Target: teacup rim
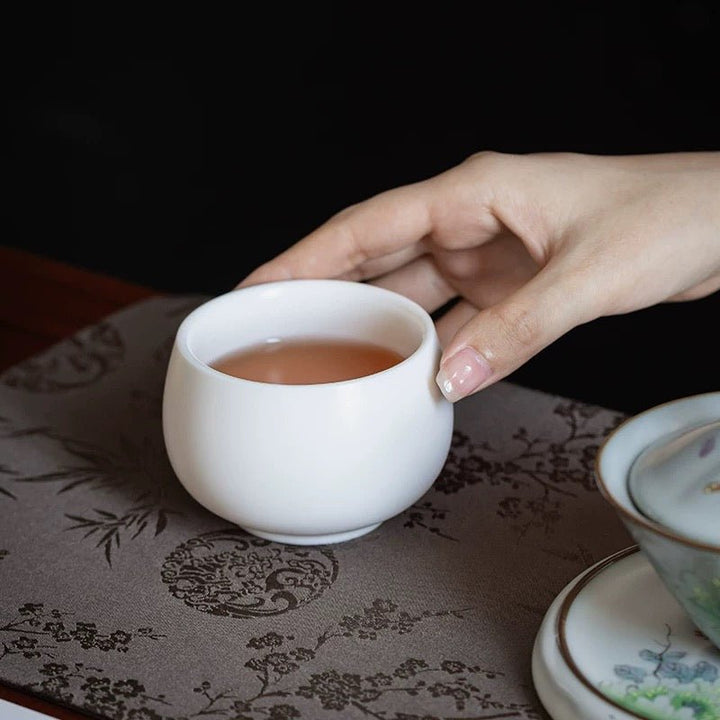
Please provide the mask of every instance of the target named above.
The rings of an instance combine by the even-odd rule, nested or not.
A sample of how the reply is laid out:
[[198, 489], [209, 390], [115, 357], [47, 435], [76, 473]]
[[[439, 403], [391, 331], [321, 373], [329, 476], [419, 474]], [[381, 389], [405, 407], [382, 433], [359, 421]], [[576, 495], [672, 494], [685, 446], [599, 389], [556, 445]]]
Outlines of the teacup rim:
[[[271, 388], [281, 389], [284, 394], [295, 392], [307, 392], [312, 389], [317, 392], [324, 388], [335, 388], [382, 376], [395, 372], [409, 363], [431, 342], [432, 334], [436, 332], [431, 314], [417, 302], [398, 292], [367, 283], [337, 278], [289, 278], [233, 288], [210, 298], [194, 309], [183, 319], [175, 335], [174, 345], [184, 358], [189, 361], [199, 370], [225, 382], [236, 384], [244, 384], [261, 387], [266, 390]], [[200, 313], [211, 303], [227, 301], [226, 298], [245, 291], [261, 291], [293, 284], [340, 285], [348, 287], [364, 287], [377, 294], [384, 294], [414, 312], [422, 325], [420, 342], [413, 352], [395, 365], [375, 373], [350, 379], [324, 383], [286, 384], [257, 381], [228, 375], [212, 367], [197, 356], [190, 346], [187, 336], [190, 331], [190, 327]]]
[[689, 405], [702, 399], [715, 397], [720, 401], [720, 391], [709, 391], [672, 399], [643, 410], [624, 419], [612, 430], [608, 434], [599, 447], [594, 462], [594, 470], [596, 485], [605, 499], [618, 514], [625, 521], [693, 549], [709, 552], [720, 555], [720, 543], [716, 544], [704, 542], [682, 534], [643, 515], [638, 511], [634, 513], [628, 510], [626, 506], [616, 498], [615, 494], [610, 490], [602, 469], [603, 460], [612, 442], [616, 441], [618, 436], [631, 425], [641, 422], [651, 416], [659, 413], [669, 407], [685, 404]]

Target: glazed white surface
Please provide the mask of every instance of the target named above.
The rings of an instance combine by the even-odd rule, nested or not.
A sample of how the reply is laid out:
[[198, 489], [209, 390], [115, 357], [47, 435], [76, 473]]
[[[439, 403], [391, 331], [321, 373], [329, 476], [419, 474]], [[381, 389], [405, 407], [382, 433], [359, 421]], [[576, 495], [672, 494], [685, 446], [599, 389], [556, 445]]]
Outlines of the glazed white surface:
[[[434, 381], [441, 351], [432, 320], [422, 308], [401, 295], [369, 285], [331, 280], [294, 280], [236, 290], [205, 303], [187, 317], [178, 330], [167, 373], [163, 404], [163, 430], [169, 457], [178, 478], [193, 497], [210, 511], [261, 537], [297, 544], [337, 542], [361, 535], [410, 506], [428, 490], [440, 472], [449, 451], [453, 425], [453, 407], [442, 396]], [[317, 336], [349, 337], [374, 342], [408, 355], [404, 361], [380, 373], [348, 381], [313, 385], [281, 385], [253, 382], [229, 376], [208, 367], [211, 361], [232, 349], [255, 343], [262, 338]]]
[[[598, 720], [643, 718], [646, 713], [673, 720], [685, 717], [689, 709], [675, 710], [670, 703], [674, 693], [695, 692], [718, 696], [720, 655], [706, 638], [700, 637], [682, 608], [664, 586], [643, 553], [638, 551], [611, 562], [598, 571], [601, 561], [569, 583], [557, 597], [546, 614], [535, 642], [532, 661], [533, 679], [541, 701], [554, 720]], [[622, 698], [647, 689], [652, 691], [661, 686], [668, 690], [666, 695], [658, 695], [653, 700], [641, 699], [635, 709], [622, 706]], [[581, 582], [585, 584], [571, 601], [566, 600], [576, 585]], [[560, 624], [560, 612], [567, 601], [565, 624]], [[570, 660], [560, 650], [560, 640], [565, 642]]]
[[649, 517], [681, 535], [700, 542], [720, 545], [720, 447], [720, 421], [683, 430], [657, 440], [642, 452], [632, 466], [629, 479], [631, 495], [639, 509]]
[[0, 717], [3, 720], [40, 720], [46, 718], [50, 718], [50, 716], [35, 710], [20, 706], [16, 704], [0, 699]]

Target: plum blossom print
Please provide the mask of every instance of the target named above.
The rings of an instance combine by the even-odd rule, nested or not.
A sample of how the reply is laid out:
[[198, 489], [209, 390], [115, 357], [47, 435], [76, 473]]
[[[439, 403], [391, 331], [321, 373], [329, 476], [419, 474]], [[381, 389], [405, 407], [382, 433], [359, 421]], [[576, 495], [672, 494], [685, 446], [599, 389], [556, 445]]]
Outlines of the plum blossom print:
[[28, 602], [17, 608], [13, 617], [2, 619], [0, 626], [0, 661], [7, 656], [21, 654], [25, 659], [40, 658], [55, 658], [54, 651], [62, 644], [76, 645], [85, 650], [94, 649], [104, 652], [114, 651], [126, 654], [133, 643], [148, 641], [156, 641], [166, 636], [156, 632], [150, 626], [131, 630], [119, 629], [104, 632], [93, 622], [75, 620], [71, 613], [48, 607], [43, 603]]
[[[550, 438], [534, 435], [524, 426], [517, 427], [508, 444], [499, 449], [485, 441], [474, 442], [462, 431], [455, 431], [447, 462], [433, 487], [434, 493], [442, 495], [453, 495], [477, 483], [504, 490], [497, 504], [497, 515], [512, 524], [519, 536], [523, 536], [533, 529], [539, 530], [546, 535], [551, 534], [555, 525], [561, 517], [565, 502], [577, 498], [579, 492], [595, 492], [593, 466], [596, 453], [607, 432], [623, 418], [620, 414], [612, 414], [609, 418], [606, 410], [575, 402], [563, 401], [554, 406], [553, 414], [561, 420], [564, 427], [564, 436]], [[410, 512], [419, 512], [414, 508]]]
[[[199, 708], [185, 717], [189, 719], [203, 717], [259, 719], [270, 717], [279, 720], [332, 716], [405, 720], [417, 718], [441, 720], [447, 717], [539, 719], [541, 712], [529, 704], [503, 700], [492, 685], [503, 678], [503, 673], [480, 665], [447, 658], [433, 663], [423, 658], [409, 657], [390, 668], [359, 672], [351, 672], [323, 665], [325, 650], [331, 645], [338, 646], [349, 640], [371, 644], [383, 635], [401, 635], [413, 632], [417, 627], [444, 618], [463, 618], [465, 611], [449, 611], [413, 613], [402, 610], [394, 601], [377, 598], [371, 605], [341, 618], [312, 641], [301, 643], [297, 637], [272, 631], [251, 638], [246, 645], [253, 655], [243, 665], [250, 673], [251, 682], [244, 683], [242, 689], [217, 690], [207, 679], [193, 689], [203, 702]], [[437, 707], [437, 714], [415, 715], [396, 710], [398, 703]], [[321, 669], [309, 671], [308, 666]]]

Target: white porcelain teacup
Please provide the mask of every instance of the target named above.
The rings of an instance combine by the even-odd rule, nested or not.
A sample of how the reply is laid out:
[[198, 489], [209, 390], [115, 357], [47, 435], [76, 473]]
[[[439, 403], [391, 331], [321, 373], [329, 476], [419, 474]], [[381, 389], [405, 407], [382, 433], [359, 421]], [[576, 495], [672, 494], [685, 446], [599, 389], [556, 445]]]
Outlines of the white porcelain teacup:
[[[257, 536], [290, 544], [318, 544], [339, 542], [363, 535], [411, 506], [431, 487], [447, 458], [453, 427], [453, 406], [443, 398], [434, 381], [441, 353], [433, 321], [423, 308], [402, 295], [367, 284], [336, 280], [290, 280], [242, 288], [211, 299], [190, 313], [177, 332], [166, 376], [163, 403], [163, 431], [169, 459], [180, 482], [202, 506]], [[310, 336], [371, 342], [399, 352], [405, 359], [387, 370], [345, 381], [302, 385], [284, 385], [240, 379], [210, 367], [222, 355], [277, 337], [288, 339]]]
[[[659, 523], [640, 511], [631, 494], [629, 481], [631, 470], [638, 457], [661, 438], [672, 437], [679, 432], [715, 421], [720, 415], [720, 391], [678, 399], [650, 409], [626, 420], [607, 437], [597, 456], [596, 475], [600, 491], [613, 507], [666, 586], [696, 625], [714, 644], [720, 648], [720, 542], [710, 542], [709, 538], [720, 537], [720, 517], [712, 519], [708, 514], [697, 513], [697, 524], [704, 523], [706, 527], [693, 528], [693, 532], [681, 532], [671, 523]], [[676, 463], [677, 482], [683, 483], [683, 469]], [[695, 477], [698, 470], [689, 463], [684, 472]]]

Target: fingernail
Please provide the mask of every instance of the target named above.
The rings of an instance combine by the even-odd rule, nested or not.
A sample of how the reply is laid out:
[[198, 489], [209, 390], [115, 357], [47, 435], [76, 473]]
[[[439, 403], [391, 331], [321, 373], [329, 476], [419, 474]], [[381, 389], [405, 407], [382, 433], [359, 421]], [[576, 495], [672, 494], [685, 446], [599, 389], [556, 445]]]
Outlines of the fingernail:
[[473, 348], [465, 347], [443, 362], [436, 377], [436, 382], [447, 400], [454, 402], [468, 395], [477, 389], [490, 378], [492, 371], [486, 359]]

